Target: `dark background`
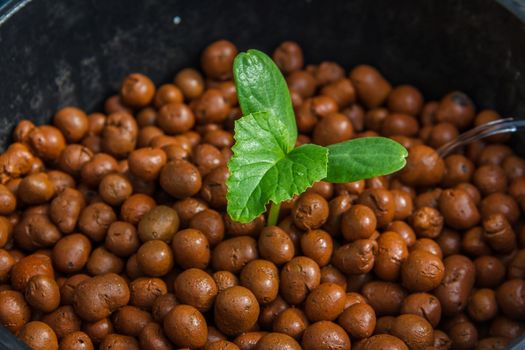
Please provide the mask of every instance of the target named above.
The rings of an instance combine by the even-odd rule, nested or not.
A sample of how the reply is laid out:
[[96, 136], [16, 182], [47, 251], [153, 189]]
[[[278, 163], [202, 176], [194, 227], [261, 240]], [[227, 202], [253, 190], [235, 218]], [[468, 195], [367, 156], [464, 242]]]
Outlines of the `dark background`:
[[[10, 1], [7, 9], [23, 3], [16, 14], [0, 23], [0, 139], [6, 144], [11, 128], [18, 119], [27, 118], [42, 122], [48, 121], [55, 110], [66, 105], [76, 105], [91, 112], [99, 107], [103, 98], [116, 91], [122, 78], [129, 72], [144, 72], [157, 82], [170, 81], [177, 70], [185, 66], [198, 64], [200, 51], [214, 39], [226, 38], [238, 45], [240, 49], [257, 48], [269, 51], [285, 39], [296, 40], [303, 46], [307, 62], [317, 63], [325, 59], [337, 61], [346, 68], [362, 63], [376, 65], [393, 84], [410, 83], [420, 87], [427, 98], [438, 98], [451, 89], [462, 90], [471, 95], [478, 106], [495, 108], [506, 116], [525, 115], [525, 26], [501, 5], [491, 0], [391, 1], [367, 0], [341, 1], [312, 0], [278, 1], [246, 0], [242, 1], [68, 0]], [[174, 16], [180, 16], [182, 22], [176, 26], [173, 21]]]

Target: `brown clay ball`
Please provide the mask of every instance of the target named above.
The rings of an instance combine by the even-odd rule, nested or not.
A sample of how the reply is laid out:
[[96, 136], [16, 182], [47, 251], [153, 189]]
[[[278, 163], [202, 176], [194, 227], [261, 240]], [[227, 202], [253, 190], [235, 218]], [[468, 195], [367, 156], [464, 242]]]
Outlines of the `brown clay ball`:
[[176, 264], [185, 269], [192, 268], [198, 268], [202, 269], [206, 268], [210, 260], [210, 249], [207, 237], [199, 230], [189, 228], [177, 232], [173, 237], [171, 245], [173, 251]]
[[142, 217], [138, 225], [138, 234], [142, 242], [146, 242], [152, 240], [161, 240], [169, 243], [178, 229], [180, 221], [176, 210], [164, 205], [160, 205], [153, 208]]
[[21, 340], [32, 349], [41, 350], [58, 350], [58, 340], [56, 335], [54, 331], [46, 324], [42, 322], [38, 321], [32, 321], [24, 325], [17, 334], [18, 338]]
[[220, 292], [217, 296], [214, 307], [214, 315], [215, 323], [222, 332], [227, 335], [236, 335], [249, 330], [254, 326], [258, 319], [260, 310], [259, 305], [255, 296], [249, 289], [241, 286], [234, 286]]
[[132, 107], [143, 107], [148, 105], [152, 100], [154, 96], [155, 92], [155, 86], [151, 80], [146, 76], [142, 74], [138, 73], [134, 73], [127, 76], [122, 83], [120, 93], [120, 97], [123, 103]]
[[269, 260], [277, 265], [281, 265], [291, 260], [295, 254], [295, 248], [293, 242], [288, 234], [282, 229], [276, 226], [270, 226], [263, 229], [259, 237], [258, 244], [259, 252], [262, 258]]
[[201, 65], [205, 74], [211, 79], [225, 80], [232, 77], [233, 60], [237, 54], [237, 49], [234, 44], [226, 40], [219, 40], [206, 47], [201, 57]]
[[29, 280], [25, 290], [25, 299], [31, 306], [38, 310], [45, 312], [51, 312], [60, 305], [60, 294], [58, 285], [53, 278], [45, 275], [35, 275]]
[[342, 327], [330, 321], [319, 321], [309, 326], [305, 331], [302, 338], [302, 347], [307, 350], [314, 349], [327, 350], [334, 349], [349, 350], [351, 347], [351, 342], [349, 337]]
[[255, 350], [298, 350], [302, 348], [297, 341], [293, 338], [288, 335], [282, 333], [278, 333], [274, 332], [275, 333], [269, 333], [260, 338], [255, 347]]
[[406, 184], [412, 186], [430, 186], [438, 184], [442, 179], [445, 172], [445, 165], [442, 159], [433, 148], [423, 145], [415, 145], [414, 147], [410, 148], [406, 166], [400, 171], [400, 179]]
[[179, 274], [176, 278], [174, 284], [174, 292], [177, 298], [180, 303], [190, 305], [196, 308], [203, 313], [209, 310], [212, 306], [218, 293], [218, 288], [213, 278], [209, 274], [202, 270], [195, 268], [190, 268]]
[[419, 316], [411, 314], [405, 314], [397, 317], [392, 328], [392, 334], [405, 342], [410, 349], [424, 350], [428, 347], [433, 345], [434, 339], [433, 329], [431, 324], [423, 318]]
[[374, 309], [369, 305], [365, 303], [357, 303], [344, 310], [338, 319], [338, 324], [355, 339], [369, 338], [374, 332], [376, 325], [376, 317]]
[[327, 201], [321, 196], [319, 194], [307, 192], [300, 196], [298, 200], [294, 203], [293, 214], [294, 223], [301, 229], [306, 230], [318, 228], [325, 223], [328, 217], [329, 209]]
[[342, 312], [345, 306], [346, 296], [345, 290], [339, 285], [332, 283], [322, 283], [308, 295], [305, 304], [305, 313], [309, 320], [313, 322], [325, 320], [331, 321], [336, 319]]
[[367, 239], [376, 231], [377, 221], [374, 211], [367, 206], [358, 204], [350, 207], [350, 209], [343, 214], [341, 218], [341, 230], [345, 239], [349, 241], [354, 241], [360, 239]]
[[294, 258], [282, 267], [280, 277], [280, 293], [287, 302], [294, 305], [302, 303], [306, 298], [311, 290], [313, 290], [319, 286], [321, 277], [320, 267], [311, 259], [303, 256], [299, 256]]
[[273, 322], [272, 328], [274, 332], [284, 333], [296, 339], [296, 340], [301, 338], [305, 330], [309, 324], [308, 320], [306, 316], [302, 310], [297, 308], [288, 308], [283, 311], [277, 316]]
[[441, 282], [444, 276], [445, 268], [440, 258], [435, 255], [422, 250], [415, 250], [409, 254], [406, 261], [402, 264], [401, 275], [403, 286], [414, 292], [427, 292], [437, 287]]
[[279, 275], [277, 267], [270, 261], [260, 259], [256, 259], [249, 262], [242, 270], [240, 276], [240, 284], [252, 291], [260, 305], [267, 304], [274, 300], [278, 296], [279, 282]]
[[278, 46], [275, 50], [273, 54], [273, 59], [277, 65], [284, 74], [288, 74], [294, 71], [301, 69], [303, 65], [303, 55], [301, 47], [295, 42], [291, 41], [285, 41]]
[[522, 321], [525, 319], [523, 312], [525, 308], [525, 300], [524, 295], [525, 285], [525, 281], [518, 279], [513, 279], [505, 282], [497, 289], [496, 293], [496, 297], [498, 305], [503, 313], [508, 317], [515, 320]]
[[14, 333], [18, 332], [26, 323], [30, 321], [31, 311], [29, 306], [24, 299], [23, 294], [12, 290], [2, 290], [0, 293], [0, 323], [10, 331]]
[[174, 264], [173, 252], [168, 244], [160, 240], [151, 240], [144, 243], [137, 251], [137, 262], [140, 270], [147, 275], [155, 277], [166, 275], [172, 268]]
[[388, 349], [389, 350], [407, 350], [410, 348], [400, 338], [387, 334], [378, 334], [366, 339], [359, 343], [358, 349], [363, 350]]
[[189, 162], [184, 160], [174, 160], [167, 163], [163, 168], [160, 174], [160, 184], [163, 189], [175, 198], [182, 198], [189, 197], [199, 192], [202, 185], [202, 178], [196, 166]]
[[62, 338], [59, 345], [60, 349], [71, 350], [93, 350], [94, 346], [92, 341], [90, 337], [84, 332], [80, 331], [69, 333], [69, 334]]
[[170, 340], [177, 346], [181, 348], [187, 347], [190, 348], [201, 347], [205, 345], [208, 334], [208, 329], [206, 321], [201, 313], [194, 307], [187, 305], [176, 305], [165, 317], [163, 323], [165, 333]]

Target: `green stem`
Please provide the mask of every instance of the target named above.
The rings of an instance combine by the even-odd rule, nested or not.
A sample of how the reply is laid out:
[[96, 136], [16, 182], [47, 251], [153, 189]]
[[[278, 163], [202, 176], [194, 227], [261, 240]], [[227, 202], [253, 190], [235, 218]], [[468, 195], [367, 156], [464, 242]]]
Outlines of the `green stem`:
[[271, 205], [269, 213], [267, 222], [267, 226], [272, 226], [277, 225], [277, 223], [279, 216], [280, 208], [280, 204], [276, 204], [272, 202]]

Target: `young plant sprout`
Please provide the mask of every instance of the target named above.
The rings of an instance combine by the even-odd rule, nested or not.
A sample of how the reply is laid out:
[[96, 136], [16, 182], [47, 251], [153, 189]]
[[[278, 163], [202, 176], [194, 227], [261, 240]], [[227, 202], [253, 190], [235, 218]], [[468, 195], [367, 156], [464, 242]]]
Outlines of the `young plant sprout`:
[[295, 148], [297, 133], [296, 121], [287, 85], [283, 76], [270, 57], [258, 50], [249, 50], [245, 53], [240, 53], [235, 59], [233, 67], [238, 99], [243, 115], [235, 124], [235, 144], [232, 148], [233, 155], [227, 166], [230, 174], [227, 183], [227, 212], [233, 220], [243, 223], [250, 222], [265, 211], [267, 204], [272, 203], [267, 221], [268, 226], [277, 225], [280, 203], [302, 193], [316, 182], [322, 180], [335, 183], [351, 182], [366, 178], [389, 174], [403, 168], [408, 152], [404, 147], [391, 139], [380, 137], [371, 137], [354, 139], [325, 147], [313, 144], [305, 144]]

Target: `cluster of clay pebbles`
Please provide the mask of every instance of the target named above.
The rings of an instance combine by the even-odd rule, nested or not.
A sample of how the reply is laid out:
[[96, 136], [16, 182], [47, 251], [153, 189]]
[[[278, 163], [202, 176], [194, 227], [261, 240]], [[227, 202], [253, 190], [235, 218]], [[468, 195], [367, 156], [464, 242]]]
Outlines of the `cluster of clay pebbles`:
[[108, 349], [306, 350], [390, 350], [501, 349], [525, 331], [525, 228], [521, 214], [525, 209], [525, 162], [506, 145], [509, 135], [497, 135], [472, 144], [442, 159], [435, 150], [469, 128], [501, 118], [494, 110], [477, 111], [472, 101], [462, 92], [451, 92], [438, 101], [425, 101], [420, 91], [411, 85], [392, 86], [375, 68], [364, 64], [348, 70], [330, 61], [304, 66], [301, 48], [294, 42], [283, 42], [272, 55], [288, 81], [299, 129], [298, 143], [332, 144], [355, 138], [382, 135], [402, 143], [409, 151], [406, 168], [394, 175], [341, 184], [318, 182], [304, 194], [282, 205], [278, 226], [266, 227], [264, 215], [247, 224], [236, 223], [226, 213], [227, 162], [232, 155], [233, 124], [241, 115], [232, 78], [232, 62], [238, 51], [233, 44], [222, 39], [206, 47], [201, 56], [202, 72], [188, 67], [177, 73], [172, 83], [156, 86], [146, 75], [134, 73], [124, 78], [119, 93], [106, 99], [103, 112], [88, 114], [75, 106], [59, 109], [49, 125], [37, 126], [23, 119], [14, 130], [13, 142], [0, 158], [0, 323], [34, 349]]

